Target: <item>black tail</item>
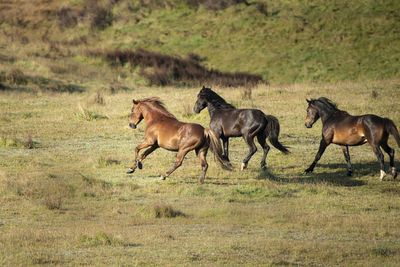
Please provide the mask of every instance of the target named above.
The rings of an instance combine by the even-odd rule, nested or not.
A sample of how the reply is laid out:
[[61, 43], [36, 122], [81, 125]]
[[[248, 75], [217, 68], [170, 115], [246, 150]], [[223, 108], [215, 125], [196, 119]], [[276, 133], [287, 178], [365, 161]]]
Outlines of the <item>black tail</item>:
[[398, 145], [400, 148], [400, 136], [397, 128], [393, 121], [387, 118], [386, 119], [385, 128], [388, 133], [392, 134]]
[[286, 154], [289, 153], [289, 150], [278, 141], [278, 139], [280, 131], [280, 127], [279, 122], [277, 118], [271, 115], [266, 115], [267, 123], [266, 132], [267, 138], [269, 135], [269, 140], [272, 145], [276, 148], [282, 152]]
[[209, 129], [204, 129], [204, 134], [210, 144], [211, 151], [212, 151], [215, 157], [215, 158], [222, 168], [226, 170], [232, 170], [232, 166], [230, 162], [227, 161], [222, 158], [222, 149], [221, 144], [219, 140], [213, 131]]

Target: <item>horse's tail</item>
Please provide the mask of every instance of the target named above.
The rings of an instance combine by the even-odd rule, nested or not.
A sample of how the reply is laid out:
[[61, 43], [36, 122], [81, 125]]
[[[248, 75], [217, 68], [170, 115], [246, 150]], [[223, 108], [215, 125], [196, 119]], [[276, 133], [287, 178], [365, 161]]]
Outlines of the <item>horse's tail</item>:
[[388, 133], [392, 134], [398, 145], [400, 148], [400, 136], [397, 128], [393, 121], [388, 118], [385, 118], [385, 128]]
[[278, 141], [278, 139], [280, 131], [280, 126], [279, 121], [275, 116], [269, 115], [265, 115], [267, 121], [266, 132], [266, 136], [269, 137], [269, 140], [273, 146], [282, 152], [286, 154], [290, 151]]
[[223, 169], [228, 170], [232, 170], [232, 166], [230, 162], [223, 159], [222, 156], [222, 148], [221, 144], [219, 140], [213, 131], [209, 129], [204, 129], [204, 134], [207, 140], [210, 144], [211, 146], [211, 150], [213, 153], [219, 164]]

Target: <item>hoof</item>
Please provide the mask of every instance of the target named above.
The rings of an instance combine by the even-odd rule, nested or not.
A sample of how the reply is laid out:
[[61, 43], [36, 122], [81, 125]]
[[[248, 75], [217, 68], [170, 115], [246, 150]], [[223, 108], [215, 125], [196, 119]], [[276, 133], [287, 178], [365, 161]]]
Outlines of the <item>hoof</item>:
[[394, 168], [396, 167], [392, 167], [392, 173], [393, 179], [396, 179], [398, 174], [398, 171]]
[[130, 174], [134, 172], [135, 170], [131, 168], [127, 171], [126, 170], [126, 174]]
[[264, 165], [262, 165], [261, 168], [262, 171], [266, 171], [267, 169], [268, 168]]
[[353, 172], [352, 171], [348, 171], [347, 174], [347, 176], [351, 177], [353, 174]]
[[139, 160], [137, 163], [138, 168], [141, 169], [143, 168], [143, 166], [141, 162]]
[[242, 162], [241, 167], [241, 171], [242, 171], [247, 168], [247, 163]]
[[386, 175], [385, 171], [381, 170], [380, 173], [380, 181], [383, 181], [383, 179]]
[[229, 158], [224, 155], [221, 157], [224, 161], [230, 162]]
[[165, 176], [161, 175], [160, 178], [160, 180], [165, 180], [167, 178]]
[[306, 169], [303, 173], [303, 175], [305, 175], [312, 172], [312, 170], [308, 169]]

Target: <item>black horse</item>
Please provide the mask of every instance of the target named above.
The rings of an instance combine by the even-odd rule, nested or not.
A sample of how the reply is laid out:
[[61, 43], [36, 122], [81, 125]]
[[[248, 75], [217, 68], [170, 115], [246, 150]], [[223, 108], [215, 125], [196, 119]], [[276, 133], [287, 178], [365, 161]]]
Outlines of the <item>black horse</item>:
[[240, 169], [243, 170], [247, 167], [248, 161], [257, 150], [254, 141], [255, 136], [263, 149], [264, 154], [261, 163], [261, 168], [266, 170], [266, 158], [270, 147], [266, 142], [267, 136], [272, 145], [284, 153], [289, 153], [288, 149], [281, 144], [278, 140], [280, 129], [279, 122], [277, 118], [271, 115], [266, 115], [261, 111], [257, 109], [237, 109], [232, 105], [228, 103], [221, 97], [209, 88], [202, 87], [198, 95], [197, 100], [194, 106], [194, 112], [199, 114], [201, 110], [207, 107], [210, 115], [210, 129], [215, 132], [216, 136], [222, 139], [224, 152], [222, 157], [229, 161], [228, 153], [229, 137], [243, 137], [249, 148], [249, 153], [244, 159]]
[[315, 166], [329, 144], [333, 143], [341, 146], [348, 166], [347, 176], [352, 176], [353, 170], [351, 163], [348, 146], [355, 146], [365, 144], [367, 141], [371, 146], [380, 163], [380, 181], [386, 175], [384, 168], [384, 157], [380, 147], [390, 156], [390, 165], [393, 177], [396, 178], [397, 172], [394, 166], [394, 149], [388, 146], [388, 142], [389, 133], [393, 135], [400, 148], [400, 138], [399, 133], [393, 121], [387, 118], [382, 118], [373, 114], [369, 114], [358, 116], [353, 116], [345, 111], [338, 109], [336, 104], [324, 97], [316, 99], [307, 100], [308, 104], [305, 126], [309, 129], [320, 117], [322, 122], [322, 138], [320, 142], [320, 146], [314, 160], [308, 169], [305, 170], [305, 173], [312, 172]]

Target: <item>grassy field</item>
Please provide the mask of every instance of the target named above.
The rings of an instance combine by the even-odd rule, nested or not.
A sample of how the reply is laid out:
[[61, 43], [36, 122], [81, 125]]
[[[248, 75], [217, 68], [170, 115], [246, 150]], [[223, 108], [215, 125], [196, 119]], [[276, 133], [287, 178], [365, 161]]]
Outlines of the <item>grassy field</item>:
[[[173, 165], [175, 153], [159, 149], [143, 161], [143, 169], [129, 176], [124, 173], [132, 164], [134, 148], [144, 137], [144, 122], [135, 131], [127, 127], [132, 98], [159, 96], [165, 103], [168, 109], [181, 120], [195, 122], [208, 126], [209, 118], [207, 110], [195, 115], [191, 111], [199, 88], [178, 89], [170, 87], [162, 88], [137, 86], [133, 91], [66, 93], [0, 90], [0, 265], [6, 266], [42, 264], [47, 265], [151, 265], [181, 266], [202, 265], [333, 266], [337, 265], [370, 266], [396, 266], [400, 259], [400, 186], [388, 175], [383, 182], [379, 182], [379, 164], [369, 145], [351, 148], [350, 152], [355, 170], [353, 177], [346, 177], [346, 164], [340, 148], [332, 145], [327, 150], [313, 174], [302, 175], [303, 170], [311, 163], [318, 148], [321, 131], [320, 121], [311, 130], [304, 127], [306, 104], [305, 98], [325, 96], [338, 103], [339, 107], [353, 114], [372, 113], [391, 118], [400, 126], [398, 101], [400, 97], [400, 80], [387, 80], [366, 83], [302, 84], [287, 86], [260, 86], [253, 89], [250, 99], [243, 88], [213, 88], [237, 107], [256, 107], [279, 118], [281, 126], [280, 142], [289, 146], [292, 153], [286, 156], [273, 148], [267, 159], [268, 172], [260, 172], [261, 148], [253, 157], [247, 170], [240, 172], [240, 164], [248, 150], [241, 137], [231, 141], [231, 160], [235, 168], [231, 173], [220, 169], [209, 152], [208, 161], [210, 165], [204, 185], [198, 185], [201, 168], [193, 152], [188, 154], [182, 166], [165, 181], [159, 181], [158, 176]], [[396, 148], [396, 166], [400, 169], [398, 148]], [[390, 138], [390, 146], [395, 147], [394, 138]]]
[[[369, 145], [350, 149], [355, 175], [347, 178], [345, 161], [340, 147], [329, 147], [312, 174], [301, 175], [315, 157], [321, 134], [321, 121], [311, 129], [305, 129], [306, 98], [328, 97], [352, 114], [372, 113], [392, 119], [400, 128], [400, 38], [399, 1], [281, 1], [259, 0], [238, 1], [146, 0], [141, 1], [121, 0], [22, 0], [0, 2], [0, 266], [46, 265], [179, 266], [257, 265], [272, 266], [397, 266], [400, 259], [400, 186], [389, 176], [379, 183], [379, 164]], [[128, 49], [133, 51], [138, 48], [184, 59], [190, 54], [205, 68], [227, 72], [240, 71], [262, 76], [266, 83], [254, 88], [212, 87], [229, 102], [240, 108], [255, 107], [279, 118], [281, 126], [280, 142], [290, 147], [291, 154], [285, 155], [273, 148], [267, 159], [267, 172], [260, 171], [261, 149], [253, 156], [246, 171], [240, 172], [240, 164], [247, 153], [247, 147], [241, 138], [230, 140], [230, 157], [235, 169], [231, 172], [220, 169], [209, 152], [209, 167], [204, 185], [198, 185], [201, 168], [193, 152], [188, 154], [182, 166], [163, 182], [157, 178], [175, 163], [175, 153], [159, 149], [142, 162], [144, 168], [129, 176], [124, 173], [133, 163], [134, 150], [144, 137], [144, 122], [135, 131], [127, 127], [132, 98], [159, 96], [169, 110], [181, 120], [199, 123], [208, 128], [209, 118], [207, 110], [195, 115], [192, 111], [199, 88], [177, 81], [176, 86], [151, 87], [143, 72], [156, 72], [150, 68], [111, 63], [92, 52]], [[399, 150], [396, 146], [396, 167], [400, 169]], [[395, 147], [392, 137], [389, 145]]]

